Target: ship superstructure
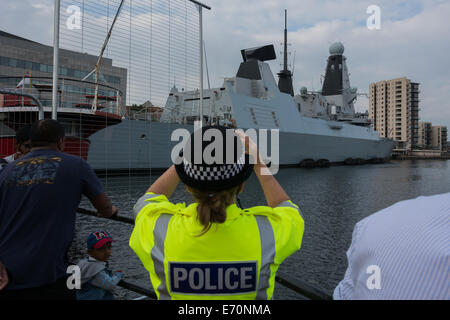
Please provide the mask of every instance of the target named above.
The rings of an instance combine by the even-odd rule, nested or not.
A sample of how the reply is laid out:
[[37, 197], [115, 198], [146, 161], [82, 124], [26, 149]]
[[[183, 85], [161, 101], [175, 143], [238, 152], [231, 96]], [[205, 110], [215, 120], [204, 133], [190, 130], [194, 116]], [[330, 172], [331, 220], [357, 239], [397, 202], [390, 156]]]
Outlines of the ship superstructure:
[[[203, 91], [203, 123], [208, 124], [219, 124], [242, 129], [279, 129], [279, 165], [284, 166], [296, 166], [307, 158], [316, 161], [343, 162], [349, 159], [377, 159], [390, 157], [394, 144], [392, 140], [381, 139], [376, 131], [368, 127], [360, 126], [355, 120], [353, 102], [356, 97], [356, 91], [349, 87], [348, 74], [346, 70], [344, 57], [340, 55], [333, 60], [334, 55], [330, 56], [324, 83], [325, 93], [310, 93], [303, 91], [293, 98], [290, 93], [281, 92], [267, 61], [277, 58], [272, 45], [241, 50], [243, 61], [240, 65], [235, 77], [225, 79], [221, 87]], [[110, 150], [117, 149], [114, 153], [123, 155], [123, 159], [108, 160], [108, 169], [124, 169], [131, 164], [133, 168], [149, 168], [162, 169], [170, 166], [171, 162], [170, 156], [172, 147], [179, 141], [171, 141], [171, 131], [181, 127], [192, 131], [194, 121], [199, 119], [200, 96], [198, 91], [181, 91], [173, 87], [168, 97], [160, 123], [122, 119], [122, 123], [105, 129], [92, 137], [92, 146], [108, 143], [104, 137], [110, 137], [110, 143], [106, 148]], [[100, 158], [96, 148], [91, 148], [90, 153], [91, 164], [98, 170], [107, 164], [94, 161]], [[332, 70], [339, 67], [340, 61], [343, 80], [330, 81], [336, 78]]]
[[360, 126], [371, 126], [365, 114], [355, 113], [354, 103], [358, 96], [357, 87], [350, 87], [350, 82], [347, 64], [346, 62], [347, 58], [343, 55], [344, 51], [343, 43], [337, 42], [331, 45], [329, 49], [329, 55], [323, 83], [322, 90], [317, 92], [312, 91], [308, 91], [306, 87], [300, 88], [300, 94], [294, 95], [294, 100], [298, 105], [302, 115], [308, 117], [348, 122]]

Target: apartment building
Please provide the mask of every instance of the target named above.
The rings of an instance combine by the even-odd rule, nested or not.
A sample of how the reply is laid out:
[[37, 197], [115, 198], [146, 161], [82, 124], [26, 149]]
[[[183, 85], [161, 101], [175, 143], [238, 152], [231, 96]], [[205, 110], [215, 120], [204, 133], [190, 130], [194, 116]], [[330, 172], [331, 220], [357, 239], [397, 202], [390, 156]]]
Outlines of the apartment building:
[[432, 123], [430, 122], [419, 122], [418, 141], [418, 147], [422, 149], [432, 149]]
[[435, 149], [446, 152], [447, 148], [447, 127], [445, 126], [432, 126], [432, 148]]
[[412, 82], [405, 77], [395, 79], [380, 81], [376, 83], [371, 83], [369, 89], [369, 118], [372, 123], [372, 127], [379, 133], [381, 137], [386, 137], [398, 141], [397, 147], [402, 149], [411, 150], [417, 146], [419, 142], [419, 83]]

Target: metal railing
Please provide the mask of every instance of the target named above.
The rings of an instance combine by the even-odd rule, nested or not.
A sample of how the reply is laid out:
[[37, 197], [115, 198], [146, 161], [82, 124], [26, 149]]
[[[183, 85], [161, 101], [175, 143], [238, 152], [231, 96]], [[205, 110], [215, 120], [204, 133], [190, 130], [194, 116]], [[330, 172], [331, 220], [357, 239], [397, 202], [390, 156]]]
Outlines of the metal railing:
[[[0, 88], [7, 94], [28, 97], [33, 96], [33, 100], [39, 105], [45, 107], [52, 107], [52, 86], [50, 77], [42, 76], [29, 76], [25, 77], [15, 76], [0, 76]], [[95, 83], [89, 80], [83, 80], [67, 77], [59, 77], [58, 98], [58, 109], [63, 108], [71, 108], [92, 109], [93, 101], [95, 94]], [[124, 108], [122, 98], [123, 92], [117, 88], [106, 84], [98, 83], [98, 104], [100, 112], [101, 111], [123, 116]], [[14, 86], [21, 81], [26, 83], [18, 87]], [[23, 102], [17, 106], [23, 106]]]
[[15, 95], [25, 97], [27, 97], [31, 99], [35, 102], [36, 102], [38, 109], [38, 119], [40, 120], [44, 119], [44, 110], [42, 105], [38, 98], [31, 94], [28, 94], [17, 91], [12, 91], [8, 90], [0, 89], [0, 94], [4, 94]]
[[[289, 275], [282, 272], [278, 271], [276, 275], [275, 280], [282, 285], [290, 289], [308, 299], [313, 300], [332, 300], [332, 297], [321, 289], [314, 287], [306, 282], [295, 278]], [[152, 299], [157, 299], [157, 294], [153, 291], [125, 281], [121, 280], [117, 285], [121, 287], [146, 296]], [[125, 223], [134, 225], [134, 219], [126, 217], [120, 216], [114, 216], [106, 219]], [[79, 213], [96, 217], [99, 217], [95, 211], [89, 210], [82, 208], [78, 208], [77, 211]]]

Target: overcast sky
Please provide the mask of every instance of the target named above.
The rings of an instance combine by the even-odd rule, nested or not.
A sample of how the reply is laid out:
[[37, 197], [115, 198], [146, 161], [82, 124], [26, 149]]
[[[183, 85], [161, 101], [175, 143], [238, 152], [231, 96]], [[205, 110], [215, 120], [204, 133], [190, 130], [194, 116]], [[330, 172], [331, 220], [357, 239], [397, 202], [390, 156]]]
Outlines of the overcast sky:
[[[291, 70], [295, 51], [294, 89], [297, 93], [301, 86], [317, 90], [321, 88], [320, 76], [324, 74], [329, 46], [336, 41], [344, 43], [351, 84], [357, 87], [360, 93], [368, 93], [369, 83], [405, 76], [420, 84], [420, 120], [450, 126], [450, 62], [448, 58], [450, 51], [450, 0], [373, 0], [369, 1], [349, 0], [204, 0], [213, 10], [204, 10], [204, 35], [211, 86], [221, 86], [224, 77], [234, 76], [241, 61], [240, 49], [274, 43], [279, 60], [270, 63], [273, 73], [279, 72], [281, 59], [280, 55], [284, 24], [284, 9], [288, 9], [288, 36]], [[36, 41], [51, 45], [53, 29], [53, 0], [28, 0], [12, 1], [0, 0], [2, 11], [0, 29]], [[369, 5], [378, 5], [381, 10], [381, 30], [369, 30], [366, 24], [369, 14], [365, 12]], [[368, 108], [368, 99], [360, 97], [356, 105], [359, 112]]]

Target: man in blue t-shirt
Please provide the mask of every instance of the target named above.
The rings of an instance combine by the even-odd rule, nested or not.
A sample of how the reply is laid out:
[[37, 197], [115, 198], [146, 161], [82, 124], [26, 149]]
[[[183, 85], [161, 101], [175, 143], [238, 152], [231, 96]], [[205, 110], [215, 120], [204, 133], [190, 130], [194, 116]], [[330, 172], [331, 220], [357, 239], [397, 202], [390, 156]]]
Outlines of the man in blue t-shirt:
[[11, 163], [0, 172], [0, 298], [45, 299], [72, 299], [76, 296], [74, 290], [69, 290], [66, 285], [68, 263], [65, 257], [73, 239], [76, 213], [82, 195], [86, 195], [98, 211], [99, 216], [108, 217], [117, 214], [117, 210], [105, 193], [99, 180], [88, 163], [79, 157], [62, 153], [64, 149], [64, 129], [58, 121], [47, 119], [36, 122], [32, 127], [30, 134], [32, 151], [22, 158]]

